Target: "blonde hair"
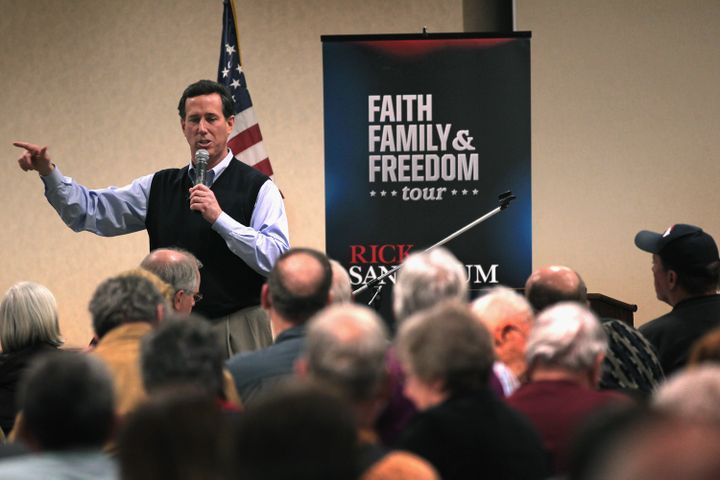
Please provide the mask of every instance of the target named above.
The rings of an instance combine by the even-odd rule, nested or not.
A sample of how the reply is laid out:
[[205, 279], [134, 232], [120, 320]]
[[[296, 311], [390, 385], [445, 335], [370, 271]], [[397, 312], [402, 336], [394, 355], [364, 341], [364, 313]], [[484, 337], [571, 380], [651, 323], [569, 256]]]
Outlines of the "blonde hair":
[[56, 300], [52, 293], [44, 286], [33, 282], [19, 282], [8, 289], [0, 303], [0, 342], [3, 352], [10, 352], [19, 350], [35, 344], [44, 343], [58, 347], [64, 342], [60, 334]]
[[132, 276], [135, 276], [143, 278], [149, 281], [163, 297], [168, 302], [172, 302], [175, 290], [171, 284], [165, 281], [158, 275], [151, 271], [141, 267], [137, 267], [123, 272], [117, 276], [121, 278]]

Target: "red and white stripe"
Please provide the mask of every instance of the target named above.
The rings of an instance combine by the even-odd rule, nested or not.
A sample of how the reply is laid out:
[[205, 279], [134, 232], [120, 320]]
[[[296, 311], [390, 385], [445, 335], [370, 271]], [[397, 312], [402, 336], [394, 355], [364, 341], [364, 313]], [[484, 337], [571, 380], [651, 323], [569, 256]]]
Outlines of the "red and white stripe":
[[250, 166], [271, 177], [273, 174], [273, 170], [263, 143], [262, 135], [254, 113], [253, 107], [251, 106], [235, 115], [235, 121], [233, 130], [228, 141], [228, 145], [233, 152], [236, 158]]

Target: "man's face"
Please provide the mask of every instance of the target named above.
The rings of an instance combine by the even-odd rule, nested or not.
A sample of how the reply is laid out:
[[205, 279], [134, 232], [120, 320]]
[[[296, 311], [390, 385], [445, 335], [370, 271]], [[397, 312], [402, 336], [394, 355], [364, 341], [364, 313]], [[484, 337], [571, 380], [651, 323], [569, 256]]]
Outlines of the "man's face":
[[174, 311], [180, 314], [190, 314], [195, 304], [195, 297], [199, 292], [200, 275], [198, 270], [196, 273], [196, 282], [193, 290], [178, 290], [175, 294], [173, 305]]
[[505, 319], [494, 328], [490, 330], [494, 338], [494, 346], [496, 357], [508, 367], [516, 377], [521, 378], [526, 373], [527, 365], [525, 356], [527, 341], [531, 328], [530, 320], [521, 315], [516, 315]]
[[664, 267], [660, 258], [657, 254], [653, 254], [652, 269], [654, 280], [654, 286], [658, 300], [668, 303], [670, 303], [669, 296], [670, 287], [668, 277], [668, 272]]
[[193, 161], [197, 150], [205, 149], [209, 152], [210, 160], [207, 168], [213, 168], [227, 153], [227, 141], [234, 124], [234, 117], [227, 118], [223, 115], [221, 96], [215, 93], [188, 98], [185, 103], [186, 115], [181, 121], [183, 132], [190, 147]]

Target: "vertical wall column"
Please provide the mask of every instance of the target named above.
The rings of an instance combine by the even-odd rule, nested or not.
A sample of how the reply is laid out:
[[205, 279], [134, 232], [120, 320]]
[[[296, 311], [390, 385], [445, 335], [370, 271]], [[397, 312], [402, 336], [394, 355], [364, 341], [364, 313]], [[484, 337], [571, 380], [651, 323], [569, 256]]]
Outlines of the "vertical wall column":
[[465, 32], [510, 32], [514, 31], [514, 0], [463, 0], [463, 28]]

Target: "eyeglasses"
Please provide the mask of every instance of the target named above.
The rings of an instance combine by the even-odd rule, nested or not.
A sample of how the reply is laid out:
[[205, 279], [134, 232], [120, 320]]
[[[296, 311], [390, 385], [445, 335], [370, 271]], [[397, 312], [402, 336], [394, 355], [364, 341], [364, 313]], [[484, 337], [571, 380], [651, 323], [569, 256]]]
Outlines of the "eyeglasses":
[[189, 295], [191, 295], [193, 298], [195, 303], [196, 303], [200, 302], [203, 298], [203, 294], [199, 293], [194, 293], [193, 291], [184, 289], [182, 291]]

